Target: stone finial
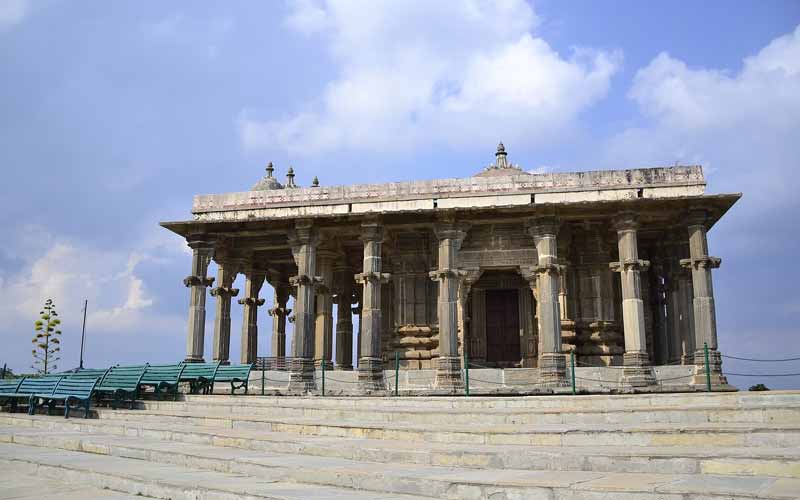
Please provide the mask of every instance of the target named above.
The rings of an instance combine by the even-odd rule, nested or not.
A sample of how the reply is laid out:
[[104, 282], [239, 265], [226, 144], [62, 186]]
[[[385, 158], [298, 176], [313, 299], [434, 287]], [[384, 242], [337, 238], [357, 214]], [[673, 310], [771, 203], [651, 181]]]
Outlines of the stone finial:
[[507, 160], [507, 154], [503, 143], [501, 142], [497, 145], [496, 157], [496, 168], [508, 168], [509, 166]]
[[524, 173], [519, 167], [508, 162], [506, 149], [503, 143], [501, 141], [497, 147], [495, 155], [496, 157], [495, 163], [488, 166], [481, 172], [475, 175], [480, 177], [506, 175], [516, 175]]
[[269, 190], [282, 189], [283, 187], [273, 176], [274, 171], [274, 167], [272, 161], [267, 164], [266, 170], [267, 174], [257, 183], [250, 189], [253, 191], [265, 191]]
[[287, 172], [286, 177], [286, 188], [295, 188], [297, 187], [294, 181], [295, 176], [293, 168], [290, 166]]
[[313, 188], [319, 187], [319, 180], [317, 176], [314, 176], [312, 183], [312, 187], [315, 187]]

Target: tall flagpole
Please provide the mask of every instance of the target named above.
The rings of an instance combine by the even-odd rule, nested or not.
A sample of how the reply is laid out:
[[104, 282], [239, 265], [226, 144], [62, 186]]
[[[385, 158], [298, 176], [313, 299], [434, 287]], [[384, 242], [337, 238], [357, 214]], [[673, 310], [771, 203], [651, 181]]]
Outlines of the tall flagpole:
[[83, 359], [84, 351], [85, 333], [86, 319], [88, 304], [88, 299], [85, 299], [83, 320], [82, 333], [81, 341], [80, 356], [79, 369], [83, 369]]

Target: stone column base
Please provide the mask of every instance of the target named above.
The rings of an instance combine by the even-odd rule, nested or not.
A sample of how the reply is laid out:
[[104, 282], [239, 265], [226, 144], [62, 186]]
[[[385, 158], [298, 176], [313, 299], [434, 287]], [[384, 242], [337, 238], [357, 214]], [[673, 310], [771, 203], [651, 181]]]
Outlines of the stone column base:
[[435, 377], [434, 388], [450, 391], [459, 391], [464, 389], [464, 383], [461, 372], [461, 359], [458, 357], [439, 357], [437, 361], [437, 367]]
[[359, 392], [368, 393], [382, 392], [386, 390], [383, 372], [383, 360], [380, 358], [363, 357], [359, 359], [357, 372]]
[[203, 357], [193, 357], [187, 356], [184, 361], [186, 363], [203, 363], [205, 362]]
[[321, 369], [323, 364], [324, 364], [326, 372], [334, 369], [333, 361], [329, 360], [315, 360], [314, 363], [315, 368], [320, 369]]
[[316, 389], [314, 366], [313, 360], [309, 358], [292, 358], [290, 364], [290, 378], [288, 388], [288, 392], [303, 394], [311, 392]]
[[566, 374], [566, 359], [563, 353], [542, 353], [539, 357], [539, 387], [543, 388], [552, 387], [564, 387], [568, 385]]
[[640, 351], [632, 351], [624, 353], [623, 360], [623, 383], [635, 387], [643, 387], [651, 385], [655, 385], [656, 381], [649, 359], [648, 353]]
[[[728, 385], [727, 379], [723, 374], [721, 369], [722, 361], [720, 353], [715, 350], [709, 349], [709, 367], [711, 383], [712, 386]], [[695, 351], [694, 356], [695, 367], [692, 381], [692, 385], [696, 385], [705, 387], [707, 384], [704, 349]]]
[[333, 368], [336, 370], [343, 371], [352, 371], [353, 369], [352, 365], [337, 365]]

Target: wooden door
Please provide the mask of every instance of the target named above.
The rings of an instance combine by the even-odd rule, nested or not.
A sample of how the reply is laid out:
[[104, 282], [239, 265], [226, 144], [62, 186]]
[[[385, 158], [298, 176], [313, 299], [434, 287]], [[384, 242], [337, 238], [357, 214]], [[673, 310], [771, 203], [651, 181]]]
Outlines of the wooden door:
[[506, 290], [486, 290], [486, 319], [487, 361], [492, 362], [499, 366], [511, 366], [521, 360], [519, 324], [519, 303], [518, 290], [514, 289]]

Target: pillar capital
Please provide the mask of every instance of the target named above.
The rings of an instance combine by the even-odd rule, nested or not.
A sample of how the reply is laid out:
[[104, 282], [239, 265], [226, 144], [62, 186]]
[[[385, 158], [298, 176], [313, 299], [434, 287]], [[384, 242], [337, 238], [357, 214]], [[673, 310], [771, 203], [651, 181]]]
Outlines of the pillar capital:
[[469, 224], [461, 222], [447, 221], [443, 222], [440, 222], [434, 225], [433, 230], [434, 234], [439, 241], [446, 240], [452, 240], [460, 246], [469, 231]]
[[555, 238], [559, 232], [560, 222], [555, 216], [548, 215], [528, 218], [525, 223], [528, 234], [534, 238], [550, 237]]
[[236, 301], [241, 305], [245, 305], [259, 307], [265, 304], [265, 299], [263, 298], [248, 297], [244, 297]]
[[622, 231], [636, 231], [640, 226], [639, 217], [637, 213], [630, 211], [624, 211], [616, 214], [612, 224], [614, 229], [619, 232]]
[[314, 227], [312, 222], [308, 220], [298, 220], [294, 228], [290, 229], [287, 233], [289, 244], [292, 248], [293, 253], [297, 253], [301, 245], [310, 245], [316, 247], [320, 241], [318, 228]]
[[363, 242], [383, 242], [385, 237], [384, 228], [379, 219], [373, 219], [363, 222], [361, 225], [361, 233], [359, 239]]
[[686, 217], [686, 220], [689, 226], [689, 227], [696, 226], [702, 226], [706, 229], [710, 218], [710, 212], [707, 208], [701, 207], [691, 207]]

